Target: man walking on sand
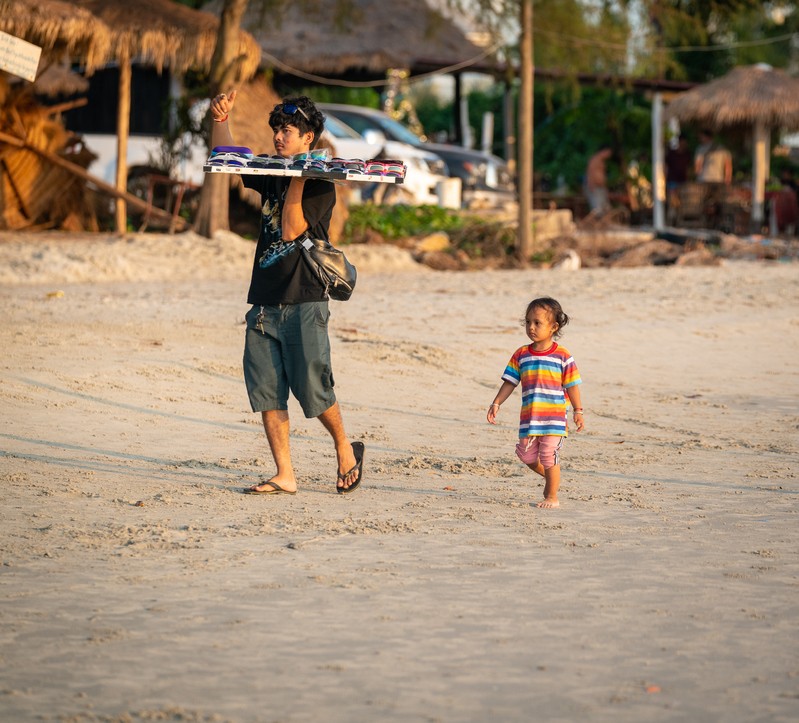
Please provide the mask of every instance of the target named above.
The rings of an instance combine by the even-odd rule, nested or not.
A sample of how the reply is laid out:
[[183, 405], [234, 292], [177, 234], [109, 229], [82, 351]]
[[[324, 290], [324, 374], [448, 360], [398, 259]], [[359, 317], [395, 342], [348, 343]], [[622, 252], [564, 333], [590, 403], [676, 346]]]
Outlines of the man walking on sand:
[[[288, 401], [289, 391], [298, 400], [307, 418], [317, 417], [333, 438], [337, 459], [337, 491], [341, 494], [353, 492], [362, 482], [364, 446], [361, 442], [349, 443], [335, 395], [328, 332], [329, 309], [326, 290], [304, 264], [294, 241], [308, 230], [315, 238], [328, 239], [335, 194], [333, 183], [325, 180], [250, 174], [241, 176], [244, 185], [259, 192], [262, 200], [261, 223], [248, 296], [251, 308], [247, 314], [244, 359], [244, 374], [252, 410], [261, 413], [267, 438], [277, 469], [275, 476], [245, 490], [249, 494], [297, 494], [297, 482], [290, 455]], [[309, 151], [317, 142], [324, 128], [324, 116], [306, 96], [287, 99], [275, 106], [268, 117], [277, 154], [286, 158]], [[212, 146], [235, 145], [229, 123], [237, 95], [234, 91], [213, 97], [210, 108], [213, 117]]]

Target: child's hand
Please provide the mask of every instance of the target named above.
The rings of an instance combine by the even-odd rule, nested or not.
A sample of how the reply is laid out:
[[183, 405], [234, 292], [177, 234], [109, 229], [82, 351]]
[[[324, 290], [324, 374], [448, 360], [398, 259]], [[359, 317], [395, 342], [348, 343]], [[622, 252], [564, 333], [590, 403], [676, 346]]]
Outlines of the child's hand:
[[487, 421], [491, 424], [496, 424], [496, 418], [500, 408], [500, 405], [497, 403], [492, 403], [489, 408], [487, 414]]
[[584, 428], [584, 420], [582, 412], [575, 412], [574, 416], [574, 420], [576, 427], [576, 431], [582, 431]]

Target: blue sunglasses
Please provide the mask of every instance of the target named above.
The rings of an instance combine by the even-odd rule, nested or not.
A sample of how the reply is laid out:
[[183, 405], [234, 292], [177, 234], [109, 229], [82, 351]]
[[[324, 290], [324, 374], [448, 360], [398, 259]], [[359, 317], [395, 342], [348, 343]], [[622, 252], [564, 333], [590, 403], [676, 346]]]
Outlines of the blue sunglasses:
[[310, 120], [305, 112], [298, 105], [292, 104], [279, 104], [275, 106], [274, 110], [281, 112], [287, 115], [293, 115], [298, 112], [304, 117], [306, 121], [310, 122]]

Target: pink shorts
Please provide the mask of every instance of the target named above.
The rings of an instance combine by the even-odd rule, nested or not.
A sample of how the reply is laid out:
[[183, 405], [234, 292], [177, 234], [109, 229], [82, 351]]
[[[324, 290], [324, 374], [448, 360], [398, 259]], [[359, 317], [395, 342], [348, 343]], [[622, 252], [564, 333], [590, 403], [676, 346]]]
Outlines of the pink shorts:
[[548, 469], [559, 464], [559, 451], [565, 438], [561, 436], [549, 435], [533, 436], [520, 440], [516, 447], [516, 453], [520, 460], [528, 465], [535, 465], [539, 460], [544, 469]]

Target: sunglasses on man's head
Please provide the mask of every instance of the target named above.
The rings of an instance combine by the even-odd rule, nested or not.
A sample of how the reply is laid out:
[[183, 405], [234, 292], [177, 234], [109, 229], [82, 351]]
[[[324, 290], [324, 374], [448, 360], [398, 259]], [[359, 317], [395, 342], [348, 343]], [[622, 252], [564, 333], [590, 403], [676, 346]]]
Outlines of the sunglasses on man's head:
[[277, 104], [274, 109], [275, 111], [279, 111], [287, 115], [293, 115], [298, 112], [304, 117], [306, 121], [310, 122], [310, 120], [306, 113], [299, 106], [295, 104]]

